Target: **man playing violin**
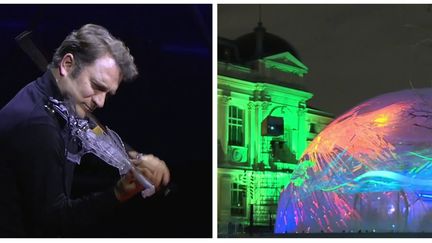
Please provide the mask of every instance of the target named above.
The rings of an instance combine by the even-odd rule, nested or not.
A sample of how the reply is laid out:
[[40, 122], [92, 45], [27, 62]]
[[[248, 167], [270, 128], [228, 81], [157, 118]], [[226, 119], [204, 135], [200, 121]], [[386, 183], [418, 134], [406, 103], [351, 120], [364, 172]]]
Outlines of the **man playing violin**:
[[[69, 236], [81, 228], [88, 227], [102, 215], [107, 213], [119, 204], [128, 200], [144, 189], [131, 172], [120, 178], [115, 187], [75, 199], [71, 199], [71, 188], [75, 163], [68, 161], [66, 154], [67, 150], [63, 136], [65, 122], [46, 108], [49, 98], [71, 102], [72, 108], [77, 116], [84, 119], [97, 108], [102, 108], [107, 98], [116, 93], [121, 82], [125, 82], [135, 79], [138, 74], [133, 58], [124, 43], [114, 37], [104, 27], [88, 24], [68, 35], [55, 53], [47, 71], [44, 75], [26, 86], [4, 107], [0, 111], [0, 188], [0, 236], [17, 237], [38, 237]], [[143, 155], [135, 151], [128, 151], [132, 163], [158, 190], [169, 183], [170, 174], [165, 162], [152, 155]]]

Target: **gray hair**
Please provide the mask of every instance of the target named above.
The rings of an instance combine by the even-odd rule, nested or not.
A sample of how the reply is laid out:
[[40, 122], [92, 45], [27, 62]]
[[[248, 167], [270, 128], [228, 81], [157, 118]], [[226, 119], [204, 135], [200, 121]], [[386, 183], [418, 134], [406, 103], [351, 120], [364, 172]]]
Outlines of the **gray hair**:
[[74, 54], [75, 66], [70, 75], [74, 78], [81, 72], [83, 65], [88, 65], [94, 62], [98, 58], [106, 54], [110, 54], [119, 66], [123, 81], [129, 81], [134, 79], [138, 76], [138, 71], [128, 47], [120, 40], [111, 35], [108, 30], [101, 26], [93, 24], [86, 24], [79, 29], [70, 33], [56, 50], [54, 54], [51, 62], [48, 67], [51, 68], [58, 68], [63, 57], [68, 53]]

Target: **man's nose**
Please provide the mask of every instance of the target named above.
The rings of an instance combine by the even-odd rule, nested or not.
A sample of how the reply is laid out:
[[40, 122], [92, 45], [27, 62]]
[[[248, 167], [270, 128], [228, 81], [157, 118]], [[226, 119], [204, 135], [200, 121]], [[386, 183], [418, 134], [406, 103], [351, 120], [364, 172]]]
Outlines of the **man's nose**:
[[102, 92], [98, 94], [97, 94], [92, 97], [92, 100], [98, 108], [102, 108], [104, 105], [106, 94], [107, 93]]

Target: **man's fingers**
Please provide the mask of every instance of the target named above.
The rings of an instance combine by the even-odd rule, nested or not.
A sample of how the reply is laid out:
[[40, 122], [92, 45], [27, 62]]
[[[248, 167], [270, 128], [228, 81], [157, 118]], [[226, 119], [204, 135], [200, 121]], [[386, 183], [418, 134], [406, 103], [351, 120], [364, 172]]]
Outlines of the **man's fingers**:
[[154, 184], [158, 191], [160, 189], [163, 175], [158, 171], [155, 174], [155, 184]]
[[160, 175], [160, 173], [156, 171], [157, 172], [153, 172], [147, 168], [140, 168], [141, 173], [145, 176], [144, 177], [148, 179], [156, 188], [157, 190], [160, 186], [160, 184], [162, 179], [162, 175]]
[[165, 173], [163, 175], [163, 185], [165, 186], [169, 183], [170, 179], [170, 173], [168, 169], [166, 169]]
[[134, 179], [134, 177], [132, 173], [133, 172], [129, 172], [125, 174], [124, 178], [126, 182], [131, 183], [131, 181], [135, 180]]
[[130, 158], [136, 159], [139, 153], [135, 151], [128, 151], [128, 156], [129, 154]]
[[137, 159], [130, 159], [130, 160], [134, 166], [139, 167], [141, 165], [141, 161]]
[[148, 155], [143, 155], [140, 159], [145, 165], [152, 168], [152, 169], [158, 166], [161, 160], [154, 156], [150, 154]]
[[169, 170], [164, 161], [155, 156], [151, 154], [143, 155], [138, 153], [134, 151], [128, 152], [131, 157], [131, 161], [134, 166], [155, 186], [156, 190], [159, 190], [161, 186], [164, 186], [168, 184], [170, 180], [170, 174]]
[[153, 178], [153, 174], [152, 171], [147, 168], [139, 168], [140, 172], [144, 175], [144, 177], [150, 180], [154, 179]]

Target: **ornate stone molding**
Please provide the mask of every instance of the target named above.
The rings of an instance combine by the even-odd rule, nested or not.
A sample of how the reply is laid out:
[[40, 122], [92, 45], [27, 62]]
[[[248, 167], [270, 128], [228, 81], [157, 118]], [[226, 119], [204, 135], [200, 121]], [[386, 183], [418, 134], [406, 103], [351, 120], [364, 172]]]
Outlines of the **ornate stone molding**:
[[229, 104], [232, 98], [229, 96], [228, 96], [223, 95], [219, 97], [219, 100], [220, 104], [225, 105], [225, 106]]

